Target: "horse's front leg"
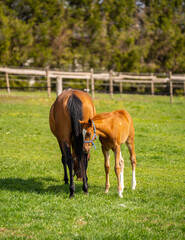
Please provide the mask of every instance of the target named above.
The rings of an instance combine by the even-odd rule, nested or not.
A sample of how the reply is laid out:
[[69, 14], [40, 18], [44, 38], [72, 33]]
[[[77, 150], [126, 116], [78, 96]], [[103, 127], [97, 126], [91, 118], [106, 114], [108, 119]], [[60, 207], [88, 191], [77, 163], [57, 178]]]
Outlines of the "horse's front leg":
[[70, 197], [74, 197], [75, 185], [74, 186], [73, 171], [73, 160], [70, 147], [65, 142], [64, 146], [64, 150], [63, 148], [65, 155], [65, 156], [67, 159], [67, 164], [69, 169], [70, 179], [70, 184], [69, 188], [70, 192], [70, 196], [68, 197], [72, 198]]
[[110, 157], [109, 150], [108, 150], [102, 146], [102, 150], [104, 157], [104, 165], [106, 176], [105, 192], [106, 193], [110, 192], [109, 191], [110, 186], [109, 179], [110, 163]]
[[117, 146], [114, 151], [115, 159], [115, 172], [117, 177], [118, 185], [118, 193], [121, 198], [123, 198], [122, 194], [123, 190], [123, 166], [119, 163], [121, 163], [120, 158], [120, 146]]
[[87, 181], [88, 181], [87, 175], [87, 171], [88, 163], [87, 154], [83, 154], [85, 155], [85, 167], [84, 172], [83, 183], [83, 187], [82, 188], [85, 194], [89, 193], [88, 192], [88, 185]]

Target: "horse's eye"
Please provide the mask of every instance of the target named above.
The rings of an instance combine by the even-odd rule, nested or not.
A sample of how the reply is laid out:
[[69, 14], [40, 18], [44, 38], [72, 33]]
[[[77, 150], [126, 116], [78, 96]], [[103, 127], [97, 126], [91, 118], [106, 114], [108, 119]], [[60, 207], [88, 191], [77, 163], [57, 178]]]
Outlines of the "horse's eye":
[[87, 132], [86, 135], [88, 138], [89, 136], [90, 138], [91, 134]]

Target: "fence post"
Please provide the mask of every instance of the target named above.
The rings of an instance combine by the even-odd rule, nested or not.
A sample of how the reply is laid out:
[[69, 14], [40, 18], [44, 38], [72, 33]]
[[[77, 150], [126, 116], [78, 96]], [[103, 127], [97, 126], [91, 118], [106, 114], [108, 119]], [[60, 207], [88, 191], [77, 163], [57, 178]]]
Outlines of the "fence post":
[[119, 83], [120, 93], [121, 95], [123, 92], [122, 83], [122, 82]]
[[153, 97], [154, 95], [154, 81], [152, 80], [154, 80], [153, 76], [154, 76], [153, 72], [151, 75], [152, 76], [151, 85], [151, 93]]
[[62, 77], [60, 76], [58, 76], [57, 79], [56, 92], [58, 97], [62, 92], [63, 90], [62, 81]]
[[113, 82], [112, 75], [112, 71], [111, 69], [109, 74], [110, 86], [110, 96], [112, 99], [113, 95]]
[[89, 92], [89, 79], [86, 79], [86, 92]]
[[170, 102], [172, 105], [173, 101], [173, 87], [172, 76], [171, 78], [172, 74], [170, 70], [169, 75], [170, 89]]
[[47, 67], [46, 70], [47, 86], [48, 97], [52, 96], [51, 95], [51, 80], [49, 76], [49, 67]]
[[93, 73], [94, 71], [92, 67], [91, 70], [91, 96], [93, 100], [94, 96], [94, 92], [95, 90], [94, 83], [94, 78]]
[[6, 80], [7, 90], [8, 94], [10, 94], [10, 90], [9, 79], [8, 72], [6, 72]]

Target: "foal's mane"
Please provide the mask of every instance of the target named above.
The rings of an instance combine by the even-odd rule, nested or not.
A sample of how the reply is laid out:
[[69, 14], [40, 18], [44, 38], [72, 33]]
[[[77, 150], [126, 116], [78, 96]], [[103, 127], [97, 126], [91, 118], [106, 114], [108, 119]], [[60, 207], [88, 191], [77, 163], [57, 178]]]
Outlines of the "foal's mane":
[[108, 118], [110, 117], [110, 113], [107, 112], [105, 113], [98, 114], [93, 117], [93, 120], [99, 120], [103, 119]]

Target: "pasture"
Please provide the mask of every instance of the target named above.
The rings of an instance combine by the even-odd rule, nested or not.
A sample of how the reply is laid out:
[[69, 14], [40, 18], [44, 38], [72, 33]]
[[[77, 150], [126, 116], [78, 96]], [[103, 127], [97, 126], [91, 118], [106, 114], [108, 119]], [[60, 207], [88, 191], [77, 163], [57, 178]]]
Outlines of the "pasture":
[[184, 97], [175, 97], [173, 106], [169, 102], [169, 97], [132, 95], [115, 95], [113, 99], [106, 95], [96, 94], [94, 101], [97, 113], [111, 111], [118, 109], [126, 109], [133, 118], [135, 129], [135, 147], [137, 159], [136, 174], [137, 185], [135, 191], [131, 191], [131, 183], [132, 173], [127, 146], [122, 146], [122, 154], [125, 161], [125, 188], [122, 199], [117, 196], [117, 180], [114, 171], [114, 157], [111, 152], [110, 189], [108, 194], [104, 194], [105, 186], [104, 161], [99, 140], [95, 141], [97, 149], [91, 148], [91, 157], [88, 168], [89, 195], [84, 195], [82, 189], [82, 183], [75, 180], [75, 198], [69, 199], [69, 187], [63, 183], [63, 168], [61, 162], [61, 156], [57, 141], [50, 132], [48, 119], [50, 107], [55, 98], [54, 92], [51, 99], [47, 98], [46, 93], [30, 93], [12, 92], [10, 96], [5, 92], [1, 90], [0, 95], [0, 239], [109, 239], [185, 239], [185, 101]]

